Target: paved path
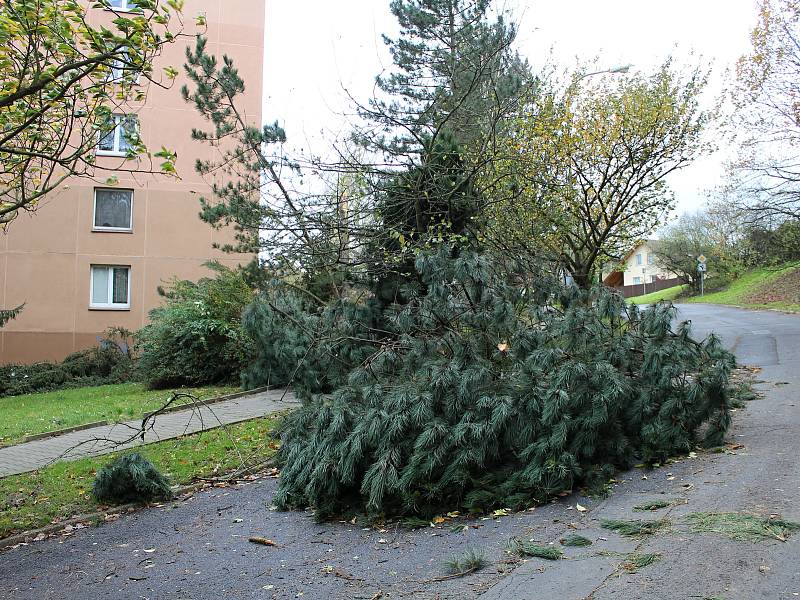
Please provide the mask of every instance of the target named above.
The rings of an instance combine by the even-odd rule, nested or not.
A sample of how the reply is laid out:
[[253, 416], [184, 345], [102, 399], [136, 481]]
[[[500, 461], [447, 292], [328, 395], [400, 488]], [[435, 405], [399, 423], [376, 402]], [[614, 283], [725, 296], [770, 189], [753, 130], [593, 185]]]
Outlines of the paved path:
[[141, 419], [83, 430], [3, 448], [0, 448], [0, 477], [36, 470], [58, 460], [69, 460], [108, 453], [115, 450], [177, 437], [184, 434], [238, 422], [280, 411], [297, 404], [292, 393], [281, 390], [271, 390], [208, 405], [197, 410], [183, 410], [159, 415], [152, 428], [146, 432], [144, 441], [137, 437], [120, 446], [119, 442], [129, 440], [141, 428]]
[[[745, 446], [724, 454], [705, 453], [646, 473], [637, 469], [618, 475], [613, 495], [603, 500], [578, 495], [498, 519], [460, 521], [469, 527], [451, 530], [451, 524], [413, 531], [391, 526], [378, 530], [344, 522], [317, 524], [310, 512], [281, 512], [269, 509], [278, 480], [268, 479], [235, 488], [222, 488], [195, 495], [191, 500], [133, 513], [108, 524], [0, 553], [0, 597], [11, 600], [79, 598], [83, 600], [201, 600], [232, 599], [371, 600], [476, 600], [681, 600], [719, 597], [728, 600], [794, 600], [800, 592], [800, 532], [785, 542], [736, 542], [717, 535], [690, 533], [681, 518], [696, 511], [750, 511], [760, 514], [779, 513], [789, 519], [800, 521], [800, 397], [800, 317], [695, 305], [681, 309], [702, 334], [711, 329], [719, 331], [726, 344], [739, 350], [741, 362], [764, 364], [759, 387], [766, 395], [736, 412], [730, 438]], [[589, 548], [564, 548], [568, 560], [552, 561], [532, 559], [513, 568], [504, 549], [511, 535], [547, 544], [576, 531], [595, 541]], [[670, 531], [642, 540], [625, 539], [599, 527], [599, 518], [656, 518], [667, 512], [675, 525]], [[468, 577], [442, 581], [442, 559], [470, 548], [484, 551], [491, 565]], [[662, 553], [662, 559], [632, 575], [618, 568], [625, 552]], [[633, 505], [656, 498], [681, 499], [688, 503], [652, 515], [633, 511]], [[247, 542], [249, 535], [275, 539], [278, 547], [265, 547]], [[579, 514], [576, 502], [589, 509]]]

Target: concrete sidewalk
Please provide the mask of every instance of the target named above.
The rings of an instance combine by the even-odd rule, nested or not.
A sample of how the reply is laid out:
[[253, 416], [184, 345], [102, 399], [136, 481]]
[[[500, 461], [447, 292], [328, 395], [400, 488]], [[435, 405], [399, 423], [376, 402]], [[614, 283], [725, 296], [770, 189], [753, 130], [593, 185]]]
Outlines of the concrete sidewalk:
[[182, 435], [250, 419], [282, 411], [298, 404], [292, 393], [284, 390], [271, 390], [208, 405], [196, 410], [189, 409], [162, 414], [156, 418], [152, 428], [147, 430], [144, 441], [137, 437], [133, 440], [128, 441], [141, 427], [141, 419], [110, 425], [101, 426], [7, 447], [0, 449], [0, 477], [36, 470], [59, 460], [73, 460], [84, 457], [100, 455], [117, 450], [177, 437]]

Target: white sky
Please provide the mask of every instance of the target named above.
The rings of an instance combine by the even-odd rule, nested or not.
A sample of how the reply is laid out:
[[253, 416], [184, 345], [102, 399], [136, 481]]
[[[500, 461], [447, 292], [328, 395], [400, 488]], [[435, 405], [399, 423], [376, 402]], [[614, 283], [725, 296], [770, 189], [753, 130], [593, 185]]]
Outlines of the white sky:
[[[646, 72], [653, 70], [671, 54], [679, 64], [713, 66], [714, 72], [710, 93], [720, 92], [725, 73], [749, 47], [749, 32], [756, 20], [756, 0], [520, 0], [496, 0], [511, 10], [519, 24], [518, 49], [537, 67], [549, 62], [565, 68], [597, 59], [598, 69], [629, 63]], [[267, 0], [264, 121], [277, 120], [286, 128], [290, 149], [326, 155], [332, 141], [348, 134], [347, 115], [354, 111], [348, 93], [363, 103], [371, 96], [375, 76], [392, 65], [380, 36], [383, 32], [393, 36], [398, 27], [389, 11], [389, 0]], [[693, 211], [705, 202], [705, 191], [721, 183], [723, 152], [701, 160], [671, 178], [670, 182], [678, 200], [678, 212]]]

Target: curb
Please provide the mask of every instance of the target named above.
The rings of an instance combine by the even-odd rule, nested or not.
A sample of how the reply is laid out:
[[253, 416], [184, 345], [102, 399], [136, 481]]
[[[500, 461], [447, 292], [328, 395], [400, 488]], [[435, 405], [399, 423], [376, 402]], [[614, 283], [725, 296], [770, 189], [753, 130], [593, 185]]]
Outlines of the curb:
[[[145, 420], [156, 414], [163, 414], [185, 410], [192, 410], [196, 408], [201, 408], [205, 406], [260, 393], [276, 389], [272, 386], [266, 386], [238, 392], [204, 400], [198, 400], [197, 404], [181, 404], [169, 407], [163, 410], [157, 410], [143, 415], [142, 419]], [[174, 392], [177, 390], [171, 390]]]
[[[114, 506], [95, 512], [82, 514], [60, 522], [0, 539], [0, 552], [17, 545], [30, 542], [40, 535], [49, 536], [64, 530], [69, 526], [87, 522], [113, 515], [125, 513], [138, 508], [147, 508], [149, 504], [135, 503], [130, 503], [122, 505]], [[205, 481], [179, 487], [173, 490], [176, 496], [200, 490], [208, 485]], [[176, 497], [173, 501], [179, 501]]]
[[[261, 387], [216, 397], [205, 400], [199, 400], [196, 405], [190, 404], [184, 404], [176, 405], [160, 411], [153, 411], [142, 416], [143, 420], [150, 418], [153, 414], [163, 414], [185, 410], [190, 410], [246, 396], [260, 393], [274, 389], [279, 389], [272, 386]], [[21, 442], [3, 447], [10, 447], [24, 443], [55, 437], [66, 434], [102, 426], [106, 426], [110, 424], [108, 420], [103, 420], [95, 422], [43, 433], [25, 436]]]
[[108, 420], [104, 420], [96, 422], [90, 423], [53, 431], [36, 434], [24, 437], [21, 443], [25, 443], [39, 440], [79, 431], [101, 426], [109, 425]]

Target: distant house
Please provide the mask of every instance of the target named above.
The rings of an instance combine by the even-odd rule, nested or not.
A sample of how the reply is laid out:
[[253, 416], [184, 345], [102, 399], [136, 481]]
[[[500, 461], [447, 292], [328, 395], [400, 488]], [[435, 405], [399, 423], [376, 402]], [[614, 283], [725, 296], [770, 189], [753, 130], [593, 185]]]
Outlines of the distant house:
[[604, 271], [603, 282], [606, 286], [618, 289], [627, 297], [639, 295], [667, 288], [682, 283], [675, 274], [664, 269], [658, 264], [655, 253], [655, 249], [658, 244], [658, 240], [642, 240], [634, 246], [612, 270]]

